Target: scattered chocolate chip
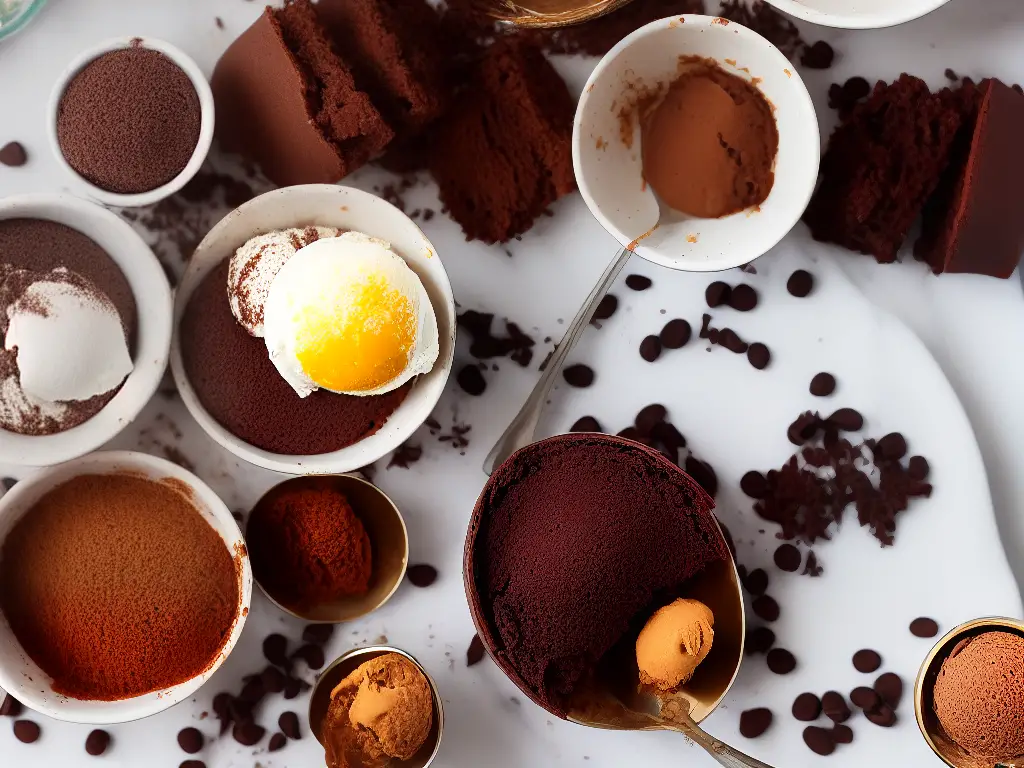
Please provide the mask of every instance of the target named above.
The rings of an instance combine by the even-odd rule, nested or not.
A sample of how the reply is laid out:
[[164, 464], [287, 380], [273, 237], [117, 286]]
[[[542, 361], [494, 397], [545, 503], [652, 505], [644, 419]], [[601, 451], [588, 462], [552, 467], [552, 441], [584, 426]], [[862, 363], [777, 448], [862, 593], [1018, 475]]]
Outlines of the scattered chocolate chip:
[[826, 372], [822, 372], [817, 374], [812, 378], [809, 389], [811, 394], [817, 397], [827, 397], [834, 393], [836, 386], [836, 378], [831, 374]]
[[920, 617], [912, 621], [909, 627], [912, 634], [917, 637], [922, 638], [933, 638], [939, 633], [939, 625], [932, 619], [924, 617]]
[[662, 404], [651, 404], [641, 409], [635, 418], [635, 426], [641, 436], [649, 436], [657, 425], [665, 421], [667, 414], [667, 410]]
[[575, 364], [567, 367], [563, 371], [563, 377], [567, 384], [573, 387], [580, 388], [585, 388], [591, 386], [595, 378], [594, 372], [589, 366], [582, 364]]
[[802, 560], [800, 552], [794, 545], [786, 543], [779, 546], [774, 553], [774, 562], [779, 569], [786, 572], [796, 572], [800, 567]]
[[837, 724], [833, 726], [831, 731], [833, 740], [836, 744], [849, 744], [853, 742], [854, 736], [853, 730], [848, 726], [840, 724]]
[[712, 466], [707, 462], [698, 459], [691, 454], [686, 458], [684, 466], [685, 472], [691, 476], [713, 499], [717, 496], [718, 484], [717, 476]]
[[798, 720], [806, 722], [812, 722], [818, 718], [822, 710], [822, 704], [820, 699], [814, 693], [806, 692], [797, 696], [792, 706], [792, 715]]
[[524, 367], [529, 365], [532, 359], [535, 341], [520, 329], [517, 324], [506, 319], [505, 321], [507, 336], [495, 336], [491, 329], [494, 318], [493, 314], [472, 310], [468, 310], [457, 316], [457, 325], [467, 331], [472, 338], [469, 354], [479, 359], [489, 359], [497, 357], [507, 357]]
[[18, 481], [18, 478], [8, 477], [3, 477], [0, 482], [5, 490], [11, 490]]
[[639, 430], [634, 426], [629, 426], [617, 433], [617, 436], [630, 440], [639, 441], [644, 439]]
[[221, 692], [214, 696], [211, 707], [215, 715], [220, 719], [230, 718], [230, 713], [229, 708], [232, 698], [231, 694], [226, 692]]
[[959, 77], [955, 71], [950, 68], [945, 68], [944, 75], [949, 81], [954, 82], [959, 81]]
[[903, 683], [900, 677], [896, 673], [888, 672], [879, 676], [876, 680], [873, 687], [875, 691], [883, 701], [895, 710], [898, 706], [903, 692]]
[[886, 435], [877, 441], [876, 448], [884, 459], [891, 461], [899, 461], [906, 455], [908, 446], [906, 440], [902, 434], [898, 432], [894, 432]]
[[814, 752], [819, 755], [826, 756], [832, 754], [835, 749], [835, 742], [834, 742], [831, 729], [827, 729], [817, 726], [807, 726], [803, 732], [803, 739], [806, 745]]
[[824, 41], [818, 41], [813, 44], [805, 48], [801, 57], [801, 64], [810, 69], [828, 69], [833, 63], [835, 52], [831, 45]]
[[751, 739], [759, 737], [765, 733], [771, 725], [773, 720], [773, 715], [770, 709], [764, 708], [757, 708], [741, 712], [739, 729], [741, 735], [746, 738]]
[[261, 675], [252, 675], [247, 677], [238, 698], [251, 706], [257, 704], [265, 697], [266, 693]]
[[319, 645], [308, 643], [299, 648], [292, 656], [304, 660], [311, 670], [316, 670], [321, 669], [324, 665], [325, 661], [324, 652]]
[[85, 751], [91, 756], [100, 756], [106, 751], [110, 743], [111, 738], [109, 733], [100, 729], [96, 729], [91, 731], [87, 737], [85, 744]]
[[467, 660], [467, 666], [472, 667], [484, 659], [485, 651], [483, 643], [478, 634], [475, 634], [471, 641], [466, 654]]
[[35, 722], [28, 720], [16, 720], [13, 725], [13, 731], [16, 738], [23, 743], [30, 744], [38, 740], [41, 734], [40, 726]]
[[871, 85], [865, 78], [858, 76], [850, 77], [843, 85], [833, 84], [828, 90], [828, 103], [830, 107], [838, 110], [841, 118], [845, 118], [853, 109], [857, 103], [869, 95], [871, 91]]
[[881, 700], [877, 693], [871, 688], [864, 686], [859, 686], [852, 691], [850, 695], [850, 699], [854, 705], [864, 710], [871, 710], [880, 704]]
[[922, 456], [913, 456], [909, 459], [908, 466], [908, 473], [912, 479], [919, 481], [924, 481], [929, 476], [930, 468], [928, 461]]
[[187, 727], [178, 732], [177, 741], [181, 749], [188, 754], [195, 754], [202, 751], [205, 741], [203, 734], [197, 729], [193, 727]]
[[475, 365], [464, 365], [458, 372], [456, 378], [458, 384], [464, 392], [472, 396], [480, 396], [485, 392], [487, 384], [479, 368]]
[[749, 572], [743, 581], [743, 585], [751, 595], [756, 597], [764, 595], [769, 583], [769, 577], [765, 570], [758, 568]]
[[252, 703], [240, 697], [233, 697], [229, 703], [229, 707], [230, 719], [235, 723], [253, 722]]
[[263, 653], [266, 659], [271, 663], [280, 666], [288, 667], [287, 648], [288, 643], [286, 638], [279, 634], [271, 634], [264, 639], [263, 644]]
[[652, 280], [645, 276], [635, 274], [631, 274], [626, 277], [625, 282], [626, 286], [635, 291], [642, 291], [646, 290], [652, 286]]
[[745, 643], [746, 654], [766, 653], [774, 644], [775, 640], [775, 634], [770, 628], [761, 626], [762, 627], [755, 627], [747, 631]]
[[887, 703], [881, 703], [874, 709], [865, 711], [865, 717], [872, 723], [881, 727], [891, 727], [896, 724], [897, 718], [893, 709]]
[[662, 349], [662, 345], [658, 336], [652, 335], [648, 335], [642, 341], [639, 347], [640, 356], [646, 361], [652, 363], [657, 360], [661, 353]]
[[330, 640], [334, 632], [334, 625], [327, 623], [317, 623], [306, 625], [303, 630], [302, 638], [303, 642], [321, 646], [326, 645]]
[[237, 723], [232, 730], [232, 735], [236, 742], [244, 746], [253, 746], [261, 741], [265, 733], [265, 729], [253, 722]]
[[783, 675], [788, 674], [796, 668], [797, 664], [796, 660], [793, 654], [787, 650], [780, 648], [773, 648], [767, 652], [766, 660], [768, 668], [775, 674]]
[[16, 718], [20, 715], [23, 709], [22, 705], [15, 697], [8, 693], [0, 704], [0, 716]]
[[809, 550], [803, 574], [815, 578], [820, 577], [822, 574], [824, 569], [818, 562], [815, 552]]
[[803, 298], [809, 295], [813, 288], [814, 279], [810, 273], [804, 270], [796, 270], [790, 277], [787, 282], [787, 289], [790, 294], [799, 298]]
[[854, 668], [859, 672], [864, 673], [870, 673], [876, 671], [880, 668], [882, 660], [880, 655], [876, 651], [869, 649], [863, 649], [858, 651], [853, 655], [852, 660]]
[[829, 424], [842, 431], [853, 432], [860, 430], [864, 424], [863, 416], [857, 411], [851, 408], [841, 408], [829, 416], [826, 420]]
[[681, 348], [687, 344], [692, 335], [692, 330], [690, 324], [684, 319], [677, 318], [668, 322], [661, 331], [659, 337], [664, 348], [673, 350]]
[[842, 723], [849, 719], [851, 715], [851, 711], [845, 699], [842, 694], [836, 691], [828, 691], [822, 697], [822, 710], [825, 715], [835, 723]]
[[192, 759], [183, 761], [178, 768], [206, 768], [205, 763], [199, 760], [190, 760]]
[[756, 308], [758, 301], [758, 295], [755, 289], [749, 285], [742, 283], [732, 288], [729, 292], [727, 300], [730, 307], [741, 312], [747, 312]]
[[729, 303], [732, 288], [726, 283], [721, 281], [715, 281], [708, 285], [705, 292], [705, 297], [707, 305], [711, 308], [715, 308]]
[[407, 573], [409, 580], [414, 586], [422, 588], [431, 586], [436, 580], [438, 576], [438, 570], [429, 564], [417, 564], [409, 567]]
[[0, 148], [0, 164], [10, 167], [17, 167], [24, 166], [27, 161], [27, 153], [23, 145], [18, 142], [11, 142]]
[[597, 419], [591, 416], [584, 416], [577, 420], [570, 428], [569, 432], [601, 432], [603, 431], [601, 426]]
[[821, 426], [821, 421], [819, 416], [815, 413], [808, 411], [803, 413], [792, 422], [787, 431], [787, 436], [790, 442], [795, 445], [801, 446], [812, 439], [818, 432]]
[[606, 320], [613, 316], [618, 306], [618, 300], [616, 296], [612, 294], [606, 294], [601, 300], [596, 308], [590, 322], [602, 321]]
[[758, 499], [763, 498], [767, 487], [767, 481], [762, 473], [755, 471], [749, 471], [743, 475], [740, 481], [740, 487], [744, 494], [751, 498]]
[[286, 678], [285, 674], [279, 669], [273, 666], [268, 666], [261, 674], [261, 680], [264, 690], [268, 693], [274, 694], [282, 692], [284, 689]]
[[755, 342], [750, 345], [747, 351], [747, 357], [749, 362], [755, 369], [762, 370], [766, 368], [770, 364], [771, 356], [770, 351], [766, 345], [759, 342]]
[[287, 737], [282, 733], [275, 733], [270, 739], [268, 746], [268, 752], [275, 752], [285, 748], [287, 741]]
[[288, 678], [286, 681], [283, 695], [286, 700], [290, 700], [295, 698], [300, 694], [302, 687], [302, 681], [296, 678]]
[[279, 716], [278, 724], [281, 731], [290, 739], [297, 740], [301, 738], [300, 726], [298, 717], [296, 713], [289, 711], [285, 711]]

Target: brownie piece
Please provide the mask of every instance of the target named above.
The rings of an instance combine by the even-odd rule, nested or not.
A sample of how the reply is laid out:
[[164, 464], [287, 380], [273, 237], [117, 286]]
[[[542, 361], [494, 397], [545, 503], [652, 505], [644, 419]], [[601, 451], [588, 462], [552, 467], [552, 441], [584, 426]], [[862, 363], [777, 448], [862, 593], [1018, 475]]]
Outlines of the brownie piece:
[[571, 140], [575, 103], [562, 79], [536, 46], [511, 39], [502, 39], [490, 46], [473, 72], [474, 79], [446, 117], [436, 127], [430, 151], [430, 169], [439, 186], [441, 200], [452, 217], [461, 225], [468, 239], [478, 239], [487, 242], [505, 242], [529, 229], [533, 223], [556, 199], [576, 189], [571, 157]]
[[836, 243], [852, 250], [872, 255], [881, 263], [893, 262], [912, 224], [936, 186], [949, 161], [952, 144], [962, 121], [962, 114], [947, 91], [933, 95], [922, 80], [904, 73], [892, 84], [878, 83], [866, 101], [857, 105], [831, 137], [821, 164], [821, 182], [804, 216], [814, 238], [821, 241]]
[[921, 236], [915, 246], [915, 255], [928, 262], [934, 272], [972, 273], [1008, 278], [1016, 267], [1024, 250], [1024, 220], [1019, 215], [1024, 199], [1020, 183], [1024, 176], [1024, 149], [1021, 144], [1024, 133], [1024, 96], [997, 80], [987, 80], [976, 86], [972, 83], [964, 84], [962, 101], [967, 121], [958, 138], [958, 148], [940, 189], [926, 207]]
[[215, 99], [218, 140], [227, 151], [236, 152], [256, 162], [270, 180], [279, 185], [338, 181], [381, 151], [394, 135], [366, 93], [357, 88], [351, 71], [337, 55], [319, 22], [309, 0], [289, 0], [282, 9], [269, 8], [228, 48], [216, 66], [211, 84]]

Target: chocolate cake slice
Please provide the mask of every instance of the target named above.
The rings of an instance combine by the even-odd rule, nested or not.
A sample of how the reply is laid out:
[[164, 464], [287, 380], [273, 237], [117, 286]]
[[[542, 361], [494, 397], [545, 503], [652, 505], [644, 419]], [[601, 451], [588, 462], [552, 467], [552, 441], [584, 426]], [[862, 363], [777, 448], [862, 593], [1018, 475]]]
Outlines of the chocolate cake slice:
[[959, 91], [966, 122], [958, 139], [953, 161], [938, 190], [925, 209], [921, 236], [915, 245], [915, 256], [929, 263], [934, 272], [972, 273], [1009, 278], [1024, 252], [1024, 223], [1020, 211], [1024, 198], [1020, 190], [1024, 172], [1024, 151], [1021, 147], [1021, 138], [1024, 134], [1024, 96], [997, 80], [987, 80], [976, 86], [968, 81]]
[[564, 82], [538, 48], [520, 41], [503, 38], [489, 47], [473, 73], [473, 79], [447, 116], [437, 125], [430, 151], [430, 170], [439, 184], [441, 200], [452, 217], [461, 225], [468, 239], [503, 243], [529, 229], [532, 224], [556, 199], [576, 189], [571, 157], [571, 140], [575, 103]]
[[218, 62], [211, 82], [216, 104], [217, 137], [224, 148], [255, 161], [271, 181], [281, 185], [338, 181], [382, 151], [394, 134], [365, 92], [358, 89], [351, 71], [334, 50], [309, 0], [290, 0], [280, 9], [269, 8], [231, 45]]
[[937, 184], [949, 161], [952, 144], [964, 117], [947, 91], [933, 95], [921, 79], [905, 74], [892, 84], [878, 83], [867, 100], [856, 106], [848, 118], [833, 133], [821, 164], [821, 182], [803, 217], [815, 239], [835, 243], [855, 251], [872, 255], [881, 263], [894, 262], [908, 231]]

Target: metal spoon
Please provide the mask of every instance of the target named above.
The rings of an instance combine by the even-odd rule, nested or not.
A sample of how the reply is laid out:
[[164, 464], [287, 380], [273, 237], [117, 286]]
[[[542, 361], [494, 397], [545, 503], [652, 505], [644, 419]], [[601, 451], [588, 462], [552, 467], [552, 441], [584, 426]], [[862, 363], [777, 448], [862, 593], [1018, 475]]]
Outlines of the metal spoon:
[[630, 249], [622, 249], [606, 269], [574, 318], [550, 358], [543, 374], [520, 410], [486, 457], [483, 469], [489, 475], [517, 450], [533, 442], [538, 422], [549, 392], [566, 359], [587, 326], [598, 305], [632, 254]]

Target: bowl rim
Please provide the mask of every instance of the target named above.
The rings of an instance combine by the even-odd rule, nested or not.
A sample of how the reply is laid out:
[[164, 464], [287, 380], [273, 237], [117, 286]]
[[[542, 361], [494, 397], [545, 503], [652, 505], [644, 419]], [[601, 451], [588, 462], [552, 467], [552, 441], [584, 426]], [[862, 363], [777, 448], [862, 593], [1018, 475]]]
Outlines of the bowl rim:
[[30, 0], [21, 11], [12, 23], [6, 25], [0, 28], [0, 41], [10, 38], [26, 27], [34, 19], [47, 3], [47, 0]]
[[[133, 369], [120, 390], [99, 413], [76, 427], [49, 435], [24, 435], [0, 430], [0, 460], [23, 466], [47, 466], [71, 460], [95, 450], [113, 438], [135, 419], [157, 391], [166, 369], [171, 343], [172, 293], [166, 274], [152, 250], [132, 227], [116, 214], [93, 202], [67, 194], [33, 193], [0, 198], [0, 220], [23, 218], [49, 221], [67, 226], [97, 242], [121, 271], [132, 290], [139, 319], [139, 329], [133, 354]], [[116, 243], [116, 247], [106, 247], [89, 233], [72, 223], [76, 218], [91, 219], [96, 228], [106, 229], [110, 234], [104, 240]], [[126, 267], [139, 272], [134, 281]], [[26, 451], [26, 445], [31, 441], [32, 449]]]
[[894, 11], [890, 14], [859, 14], [855, 13], [847, 14], [817, 11], [808, 7], [806, 3], [795, 0], [766, 0], [781, 11], [807, 22], [822, 26], [841, 29], [881, 29], [901, 25], [928, 15], [946, 5], [951, 0], [930, 0], [930, 7], [923, 10], [899, 11], [902, 6], [898, 3], [893, 5]]
[[[88, 48], [80, 53], [67, 65], [58, 78], [50, 94], [47, 110], [47, 134], [52, 153], [58, 164], [74, 181], [75, 185], [91, 198], [106, 205], [128, 208], [152, 205], [181, 190], [196, 174], [205, 161], [212, 144], [215, 126], [215, 107], [211, 88], [197, 63], [179, 48], [161, 39], [145, 36], [122, 36], [109, 39]], [[89, 64], [106, 53], [136, 46], [151, 49], [164, 54], [186, 73], [196, 92], [200, 105], [200, 130], [198, 139], [190, 159], [179, 173], [165, 184], [141, 193], [118, 193], [103, 189], [83, 177], [70, 165], [61, 148], [57, 130], [60, 105], [64, 94], [72, 79]]]
[[[11, 672], [0, 654], [0, 685], [32, 709], [60, 721], [98, 725], [130, 722], [157, 714], [190, 697], [215, 674], [237, 645], [251, 608], [252, 596], [252, 572], [242, 533], [227, 506], [213, 490], [195, 474], [172, 462], [140, 451], [100, 451], [61, 464], [40, 469], [20, 481], [0, 498], [0, 521], [25, 510], [17, 507], [24, 497], [44, 493], [72, 478], [87, 474], [140, 474], [150, 480], [169, 478], [185, 483], [194, 494], [193, 503], [204, 517], [211, 516], [219, 527], [211, 526], [222, 540], [227, 536], [232, 538], [231, 542], [224, 541], [225, 547], [239, 563], [239, 599], [238, 612], [228, 638], [209, 667], [197, 676], [177, 685], [131, 698], [112, 701], [84, 700], [95, 713], [70, 715], [56, 701], [82, 702], [50, 691], [49, 695], [38, 693], [36, 680], [30, 687], [20, 684], [21, 671]], [[0, 623], [15, 644], [20, 645], [0, 611]], [[111, 715], [108, 710], [114, 706], [130, 709], [128, 714]], [[0, 541], [0, 547], [6, 536], [6, 531]], [[38, 671], [47, 680], [44, 671]]]
[[[798, 70], [776, 46], [749, 27], [714, 16], [695, 14], [684, 14], [659, 19], [646, 24], [622, 39], [602, 57], [589, 76], [580, 96], [573, 122], [572, 153], [573, 167], [579, 190], [589, 210], [607, 232], [625, 248], [647, 261], [679, 271], [711, 273], [724, 271], [752, 262], [774, 248], [799, 222], [815, 190], [820, 163], [820, 130], [814, 103]], [[763, 243], [752, 249], [735, 249], [740, 256], [725, 262], [709, 264], [699, 260], [688, 261], [667, 255], [641, 243], [650, 232], [635, 238], [620, 230], [605, 214], [591, 191], [582, 156], [583, 123], [590, 99], [589, 95], [607, 70], [624, 51], [640, 43], [650, 36], [668, 29], [691, 30], [695, 27], [714, 33], [732, 29], [743, 42], [738, 47], [754, 45], [772, 52], [782, 61], [800, 108], [808, 113], [806, 146], [814, 155], [814, 173], [810, 175], [798, 205], [794, 204], [792, 221], [777, 237], [764, 239]]]
[[[420, 427], [440, 399], [453, 367], [457, 320], [454, 295], [449, 277], [436, 248], [412, 219], [397, 207], [382, 198], [354, 187], [332, 184], [310, 184], [284, 187], [266, 192], [253, 198], [232, 211], [210, 229], [188, 261], [185, 274], [174, 293], [173, 334], [170, 347], [170, 366], [177, 389], [187, 409], [206, 434], [222, 447], [246, 462], [270, 470], [292, 475], [319, 474], [348, 474], [378, 460], [398, 447]], [[424, 402], [424, 418], [399, 430], [376, 450], [365, 454], [356, 450], [366, 439], [329, 453], [303, 455], [281, 454], [260, 449], [238, 438], [214, 419], [200, 401], [185, 371], [181, 347], [180, 324], [192, 295], [202, 281], [221, 261], [200, 268], [199, 261], [222, 231], [254, 208], [284, 197], [310, 195], [336, 195], [339, 207], [346, 209], [345, 199], [360, 198], [369, 205], [383, 206], [389, 215], [412, 227], [430, 253], [436, 272], [432, 277], [443, 295], [443, 306], [432, 306], [438, 318], [441, 353], [428, 375], [436, 376], [430, 385], [432, 392]], [[413, 392], [424, 383], [416, 380], [409, 396], [391, 413], [390, 419], [408, 405]], [[442, 333], [441, 316], [449, 323], [447, 340]]]

